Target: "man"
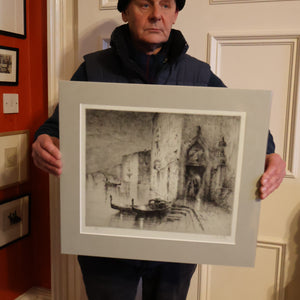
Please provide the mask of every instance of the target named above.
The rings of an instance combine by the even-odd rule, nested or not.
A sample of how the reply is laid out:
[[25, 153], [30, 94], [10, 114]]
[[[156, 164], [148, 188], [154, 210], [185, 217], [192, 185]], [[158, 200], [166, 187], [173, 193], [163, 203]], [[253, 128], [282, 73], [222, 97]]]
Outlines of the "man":
[[[71, 80], [129, 83], [185, 85], [224, 87], [222, 81], [212, 73], [208, 65], [186, 54], [188, 46], [180, 31], [171, 28], [176, 21], [179, 11], [185, 6], [185, 0], [118, 0], [118, 9], [122, 14], [122, 18], [126, 24], [116, 28], [111, 37], [111, 48], [84, 56], [84, 61], [73, 76]], [[89, 299], [102, 299], [129, 300], [134, 299], [139, 279], [143, 278], [143, 300], [184, 300], [187, 294], [191, 277], [195, 269], [196, 265], [184, 264], [87, 257], [79, 256], [79, 261]], [[37, 131], [32, 153], [33, 159], [36, 165], [47, 172], [59, 176], [62, 172], [62, 158], [59, 150], [58, 111], [58, 106], [52, 117]], [[265, 172], [261, 178], [259, 192], [262, 199], [266, 197], [279, 186], [285, 174], [285, 165], [280, 156], [274, 153], [274, 143], [270, 134], [268, 144]]]

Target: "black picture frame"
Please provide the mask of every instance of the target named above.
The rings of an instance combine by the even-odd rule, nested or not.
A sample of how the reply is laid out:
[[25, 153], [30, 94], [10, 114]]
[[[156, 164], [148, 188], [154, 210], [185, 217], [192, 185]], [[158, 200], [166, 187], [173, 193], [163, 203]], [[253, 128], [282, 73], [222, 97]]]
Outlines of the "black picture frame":
[[18, 85], [19, 71], [19, 49], [17, 48], [8, 47], [4, 46], [0, 46], [0, 85], [16, 86]]
[[0, 249], [5, 247], [30, 235], [30, 218], [31, 194], [25, 194], [20, 196], [0, 202], [0, 215], [1, 219], [0, 226]]
[[[13, 28], [7, 28], [10, 26], [4, 26], [4, 25], [0, 23], [0, 34], [12, 37], [24, 39], [26, 38], [26, 0], [19, 0], [19, 1], [18, 5], [20, 6], [18, 11], [13, 11], [7, 7], [1, 7], [1, 10], [3, 14], [8, 15], [15, 13], [14, 19], [19, 22], [22, 22], [19, 24], [15, 24], [16, 26], [14, 27], [21, 27], [21, 30], [15, 31], [14, 32]], [[21, 18], [17, 15], [20, 10], [22, 11], [22, 17], [24, 18]]]

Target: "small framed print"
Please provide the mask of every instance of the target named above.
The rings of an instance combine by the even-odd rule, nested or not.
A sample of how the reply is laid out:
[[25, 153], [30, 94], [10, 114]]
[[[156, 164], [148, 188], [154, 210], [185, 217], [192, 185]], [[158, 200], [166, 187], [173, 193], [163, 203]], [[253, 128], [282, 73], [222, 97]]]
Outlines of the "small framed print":
[[7, 188], [14, 185], [22, 183], [27, 181], [29, 177], [29, 133], [28, 129], [23, 131], [16, 131], [12, 132], [0, 133], [0, 190]]
[[0, 15], [0, 34], [14, 37], [19, 38], [26, 38], [26, 0], [0, 0], [0, 8], [1, 6]]
[[18, 75], [19, 55], [19, 49], [10, 47], [0, 46], [0, 85], [18, 85]]
[[117, 0], [100, 0], [100, 4], [99, 6], [100, 10], [113, 10], [117, 9]]
[[0, 203], [0, 248], [4, 247], [13, 242], [23, 238], [29, 234], [30, 228], [30, 217], [29, 219], [30, 211], [30, 195], [25, 195], [14, 199], [8, 200]]
[[253, 266], [255, 258], [260, 202], [256, 194], [258, 181], [263, 173], [268, 133], [268, 126], [271, 103], [271, 93], [267, 91], [239, 90], [220, 88], [86, 82], [64, 82], [60, 86], [60, 144], [65, 172], [60, 176], [62, 253], [133, 259], [190, 263]]

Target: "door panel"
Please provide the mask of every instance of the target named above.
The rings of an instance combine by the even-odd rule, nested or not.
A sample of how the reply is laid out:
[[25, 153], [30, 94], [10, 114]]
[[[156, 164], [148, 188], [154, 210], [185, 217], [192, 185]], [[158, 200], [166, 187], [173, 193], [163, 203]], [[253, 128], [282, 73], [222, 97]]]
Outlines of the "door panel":
[[[300, 32], [299, 23], [294, 23], [300, 10], [300, 1], [292, 3], [287, 1], [260, 3], [253, 1], [252, 3], [232, 5], [233, 1], [223, 1], [223, 5], [213, 5], [197, 4], [193, 1], [189, 1], [183, 16], [179, 21], [184, 33], [188, 31], [192, 54], [203, 59], [207, 58], [215, 73], [221, 77], [229, 88], [268, 89], [273, 91], [273, 101], [270, 128], [274, 136], [277, 147], [277, 152], [283, 156], [287, 163], [287, 176], [280, 189], [262, 203], [259, 233], [258, 238], [261, 242], [257, 245], [257, 256], [255, 268], [244, 268], [213, 266], [201, 266], [201, 281], [199, 294], [201, 300], [238, 299], [296, 299], [300, 298], [300, 292], [295, 283], [299, 279], [299, 258], [295, 249], [299, 249], [299, 209], [300, 191], [299, 170], [299, 67], [299, 42]], [[189, 15], [189, 25], [185, 15]], [[193, 14], [199, 13], [198, 19]], [[197, 32], [191, 28], [197, 28]]]
[[276, 137], [276, 152], [282, 156], [287, 163], [288, 176], [295, 176], [296, 168], [293, 154], [297, 152], [294, 149], [296, 117], [295, 111], [297, 102], [297, 97], [298, 83], [296, 79], [298, 75], [299, 67], [299, 63], [297, 59], [299, 56], [299, 47], [300, 35], [287, 35], [284, 37], [280, 35], [251, 35], [237, 36], [223, 35], [217, 36], [212, 34], [209, 38], [209, 61], [214, 71], [230, 87], [234, 88], [257, 89], [265, 89], [272, 90], [273, 94], [272, 108], [270, 124], [271, 131]]
[[201, 281], [206, 283], [206, 285], [202, 284], [202, 288], [204, 289], [201, 300], [220, 299], [267, 300], [278, 300], [282, 299], [283, 291], [284, 262], [285, 258], [285, 244], [265, 242], [258, 242], [257, 249], [256, 265], [255, 268], [242, 268], [232, 267], [210, 266], [202, 266], [202, 276], [207, 279]]

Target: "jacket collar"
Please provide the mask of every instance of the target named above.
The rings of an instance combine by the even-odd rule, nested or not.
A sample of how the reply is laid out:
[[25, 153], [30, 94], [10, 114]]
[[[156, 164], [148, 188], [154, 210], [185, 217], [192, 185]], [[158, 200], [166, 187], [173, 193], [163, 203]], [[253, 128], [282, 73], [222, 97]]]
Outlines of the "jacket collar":
[[[128, 61], [132, 56], [134, 50], [131, 41], [129, 29], [127, 23], [116, 28], [113, 32], [111, 36], [111, 43], [110, 41], [111, 46], [117, 53], [119, 57], [123, 60]], [[172, 28], [169, 39], [163, 46], [162, 52], [169, 63], [173, 63], [178, 59], [184, 54], [185, 54], [188, 49], [188, 45], [185, 39], [180, 31], [173, 29]]]

